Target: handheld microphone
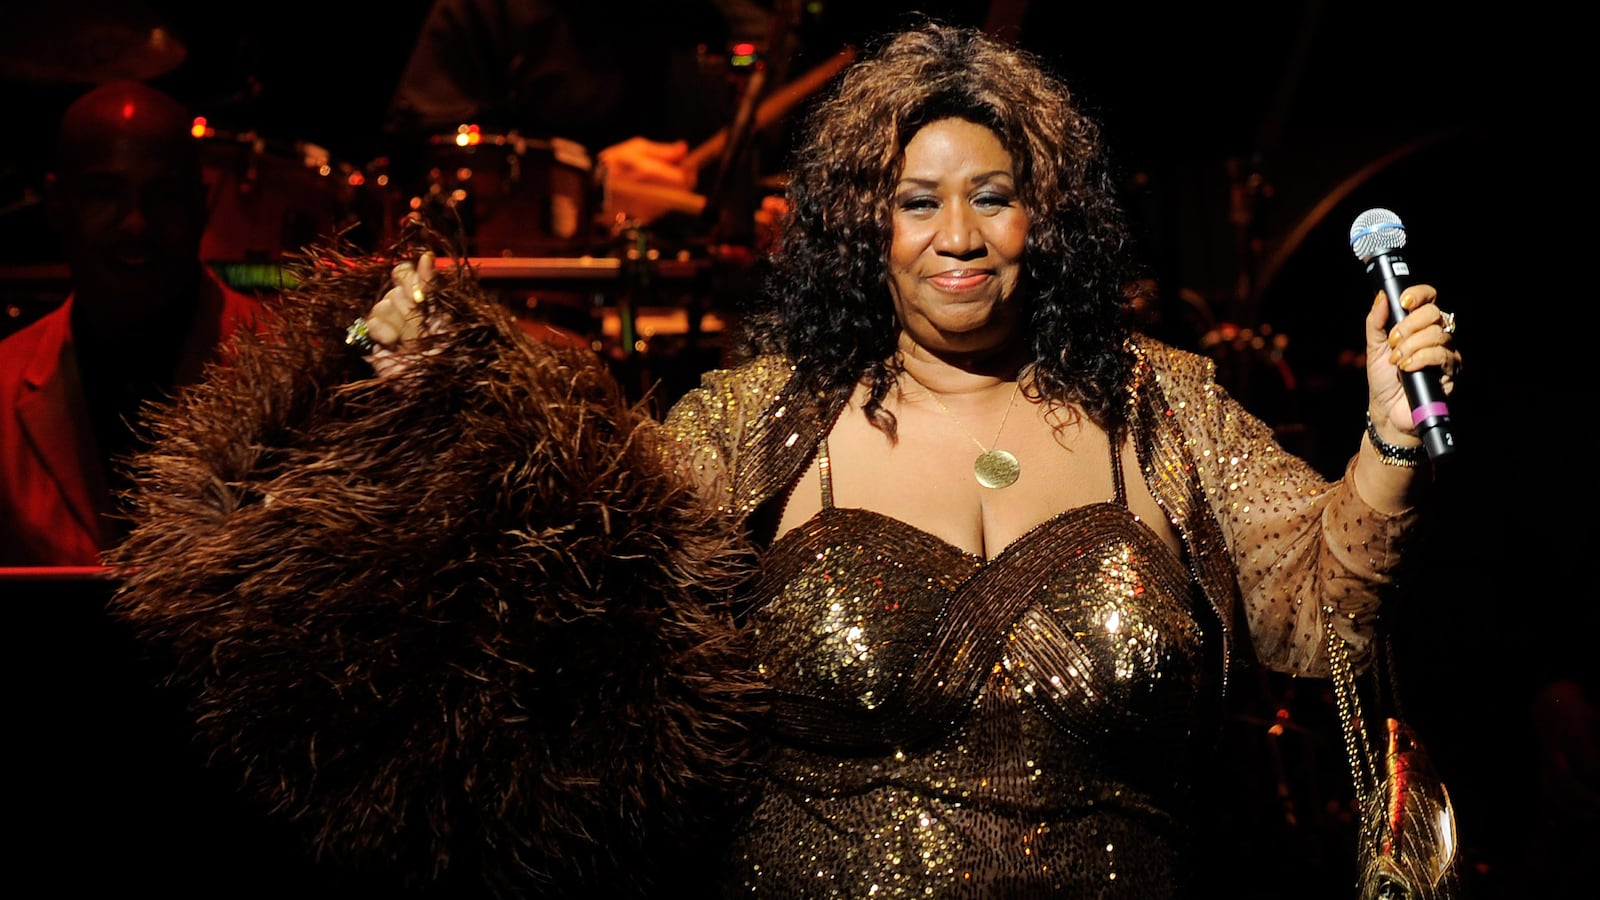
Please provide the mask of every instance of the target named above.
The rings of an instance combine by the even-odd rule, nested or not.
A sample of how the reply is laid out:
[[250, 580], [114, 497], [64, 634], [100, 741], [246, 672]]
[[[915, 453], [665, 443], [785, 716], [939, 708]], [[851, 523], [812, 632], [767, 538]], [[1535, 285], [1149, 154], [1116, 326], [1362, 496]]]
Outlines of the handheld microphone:
[[[1409, 313], [1400, 306], [1400, 297], [1405, 288], [1413, 284], [1409, 267], [1400, 251], [1406, 244], [1405, 226], [1396, 214], [1384, 208], [1372, 208], [1363, 213], [1354, 220], [1350, 230], [1350, 244], [1357, 258], [1363, 263], [1375, 289], [1380, 289], [1386, 294], [1392, 321], [1397, 322]], [[1431, 366], [1415, 372], [1400, 372], [1404, 389], [1411, 407], [1413, 422], [1431, 460], [1437, 461], [1453, 453], [1456, 445], [1451, 427], [1451, 417], [1441, 385], [1439, 367]]]

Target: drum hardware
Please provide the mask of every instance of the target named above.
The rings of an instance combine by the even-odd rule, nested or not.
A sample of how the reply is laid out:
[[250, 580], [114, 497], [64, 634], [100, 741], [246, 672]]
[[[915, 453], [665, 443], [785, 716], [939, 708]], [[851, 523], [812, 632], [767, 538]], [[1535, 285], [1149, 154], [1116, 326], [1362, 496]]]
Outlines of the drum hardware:
[[592, 159], [580, 144], [559, 138], [538, 141], [513, 132], [494, 134], [483, 132], [477, 125], [463, 124], [452, 132], [428, 137], [418, 173], [387, 172], [387, 191], [400, 198], [393, 206], [398, 215], [384, 215], [388, 238], [392, 238], [406, 215], [420, 215], [436, 230], [452, 236], [466, 255], [480, 258], [579, 255], [593, 251], [599, 240], [593, 218], [596, 202]]
[[[708, 214], [708, 197], [693, 191], [608, 177], [580, 144], [559, 138], [535, 140], [511, 131], [503, 134], [487, 133], [475, 124], [462, 124], [453, 131], [427, 137], [419, 172], [409, 175], [393, 172], [386, 157], [367, 166], [367, 190], [381, 196], [382, 242], [392, 241], [407, 214], [422, 214], [436, 229], [454, 236], [464, 255], [479, 259], [502, 257], [511, 259], [576, 257], [611, 251], [607, 245], [627, 244], [627, 232], [641, 223], [629, 210], [648, 209], [655, 214], [680, 213], [698, 219]], [[740, 126], [758, 130], [767, 128], [832, 79], [857, 57], [856, 48], [848, 47], [810, 71], [780, 87], [749, 109]], [[729, 127], [690, 150], [683, 165], [692, 175], [728, 150]]]
[[355, 210], [354, 193], [365, 181], [365, 175], [347, 164], [336, 163], [325, 147], [306, 141], [273, 141], [252, 130], [236, 132], [215, 128], [203, 117], [197, 117], [192, 130], [200, 142], [200, 155], [208, 198], [209, 218], [200, 253], [208, 261], [279, 261], [287, 254], [348, 229], [360, 219]]
[[[848, 66], [858, 55], [854, 47], [846, 47], [824, 62], [775, 90], [756, 106], [753, 125], [756, 131], [764, 130], [779, 120], [801, 102], [812, 95]], [[718, 158], [726, 148], [730, 129], [724, 127], [705, 141], [690, 150], [683, 164], [688, 171], [697, 172], [712, 160]]]

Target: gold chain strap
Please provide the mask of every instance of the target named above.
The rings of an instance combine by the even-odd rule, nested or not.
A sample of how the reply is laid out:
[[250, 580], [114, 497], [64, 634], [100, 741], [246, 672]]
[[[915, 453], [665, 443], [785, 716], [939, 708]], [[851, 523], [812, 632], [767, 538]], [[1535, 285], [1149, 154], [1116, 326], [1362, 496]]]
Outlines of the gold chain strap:
[[1364, 809], [1377, 777], [1367, 725], [1362, 713], [1358, 687], [1347, 643], [1337, 633], [1333, 624], [1336, 613], [1331, 607], [1324, 607], [1325, 634], [1334, 695], [1347, 755], [1353, 777], [1357, 809]]

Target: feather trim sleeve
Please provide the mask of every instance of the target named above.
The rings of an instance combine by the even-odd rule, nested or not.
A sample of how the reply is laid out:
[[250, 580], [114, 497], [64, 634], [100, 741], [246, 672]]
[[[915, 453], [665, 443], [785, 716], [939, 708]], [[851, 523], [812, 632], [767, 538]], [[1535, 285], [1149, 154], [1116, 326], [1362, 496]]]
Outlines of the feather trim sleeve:
[[234, 361], [170, 403], [149, 410], [150, 449], [134, 459], [136, 528], [110, 559], [123, 579], [111, 611], [170, 664], [170, 681], [190, 703], [200, 741], [251, 797], [302, 826], [321, 859], [397, 872], [409, 883], [469, 885], [473, 892], [507, 897], [648, 893], [656, 889], [654, 859], [686, 860], [689, 845], [742, 790], [752, 752], [747, 726], [761, 711], [760, 693], [725, 602], [749, 558], [694, 487], [673, 470], [662, 429], [626, 400], [596, 356], [530, 341], [462, 265], [442, 271], [432, 310], [451, 323], [424, 341], [399, 374], [378, 378], [342, 344], [343, 327], [382, 294], [394, 260], [308, 252], [295, 287], [272, 307], [264, 336], [241, 335]]

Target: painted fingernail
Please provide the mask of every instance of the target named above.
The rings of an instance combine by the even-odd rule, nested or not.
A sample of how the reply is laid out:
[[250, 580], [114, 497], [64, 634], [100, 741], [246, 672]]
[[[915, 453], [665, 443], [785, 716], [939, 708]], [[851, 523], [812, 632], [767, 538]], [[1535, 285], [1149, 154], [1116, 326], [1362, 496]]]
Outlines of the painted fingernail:
[[1414, 303], [1413, 297], [1408, 293], [1403, 293], [1400, 299], [1400, 305], [1403, 309], [1410, 310]]

